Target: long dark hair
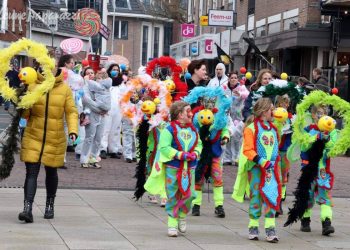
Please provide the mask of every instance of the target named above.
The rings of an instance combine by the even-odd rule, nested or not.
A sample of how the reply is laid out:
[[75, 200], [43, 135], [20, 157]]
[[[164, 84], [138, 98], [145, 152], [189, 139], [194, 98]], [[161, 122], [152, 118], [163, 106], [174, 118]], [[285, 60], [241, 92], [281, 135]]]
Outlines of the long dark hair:
[[93, 68], [89, 67], [86, 67], [82, 72], [82, 76], [85, 77], [86, 73], [86, 71], [90, 69], [94, 71]]
[[[119, 86], [123, 81], [122, 75], [120, 71], [120, 67], [117, 63], [113, 63], [108, 67], [107, 72], [108, 75], [111, 79], [112, 77], [112, 86]], [[119, 68], [119, 72], [117, 76], [113, 77], [111, 76], [111, 72], [113, 68], [114, 67], [117, 66]]]
[[67, 63], [69, 63], [70, 59], [71, 60], [75, 58], [71, 55], [68, 54], [66, 55], [61, 56], [58, 62], [57, 68], [58, 66], [58, 68], [65, 67], [66, 62]]

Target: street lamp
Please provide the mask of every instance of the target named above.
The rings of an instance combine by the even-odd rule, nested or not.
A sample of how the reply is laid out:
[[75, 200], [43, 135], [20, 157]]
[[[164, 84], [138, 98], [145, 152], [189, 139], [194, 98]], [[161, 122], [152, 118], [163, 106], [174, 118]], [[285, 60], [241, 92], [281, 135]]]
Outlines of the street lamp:
[[113, 56], [114, 54], [114, 41], [115, 25], [115, 17], [116, 7], [116, 3], [115, 1], [117, 0], [112, 0], [113, 8], [113, 17], [112, 32], [112, 41], [111, 52]]

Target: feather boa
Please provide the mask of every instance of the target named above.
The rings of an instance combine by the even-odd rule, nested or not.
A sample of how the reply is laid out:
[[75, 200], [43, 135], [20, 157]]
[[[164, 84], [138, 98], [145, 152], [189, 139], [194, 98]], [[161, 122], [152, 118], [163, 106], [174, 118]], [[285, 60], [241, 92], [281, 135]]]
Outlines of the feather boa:
[[[25, 39], [21, 39], [14, 43], [13, 43], [7, 48], [0, 50], [0, 92], [5, 100], [10, 100], [15, 103], [16, 103], [19, 108], [27, 109], [32, 107], [39, 99], [54, 87], [55, 82], [55, 78], [52, 72], [55, 66], [55, 60], [49, 57], [47, 49], [45, 45], [37, 43], [31, 40]], [[39, 85], [32, 91], [28, 91], [26, 95], [19, 100], [17, 97], [15, 89], [10, 87], [8, 81], [4, 79], [6, 74], [10, 68], [10, 61], [13, 56], [18, 54], [23, 51], [25, 51], [28, 57], [35, 58], [40, 64], [43, 70], [43, 74], [45, 78], [43, 82]]]
[[213, 87], [215, 88], [207, 87], [195, 87], [187, 96], [183, 98], [184, 101], [190, 104], [192, 104], [197, 103], [199, 99], [203, 97], [207, 97], [211, 98], [215, 97], [217, 98], [216, 107], [218, 111], [214, 116], [214, 123], [211, 128], [212, 129], [216, 130], [220, 130], [224, 128], [228, 123], [228, 118], [226, 114], [226, 113], [230, 107], [232, 102], [230, 98], [226, 97], [226, 96], [222, 88]]
[[152, 79], [149, 75], [143, 75], [139, 76], [135, 79], [130, 80], [127, 84], [124, 93], [121, 98], [120, 104], [123, 115], [131, 120], [134, 128], [136, 128], [141, 121], [144, 115], [140, 108], [142, 103], [140, 100], [138, 104], [134, 104], [129, 101], [135, 91], [142, 89], [147, 89], [148, 93], [152, 93], [150, 97], [155, 98], [155, 97], [159, 98], [160, 102], [157, 106], [157, 113], [151, 116], [151, 117], [148, 121], [150, 125], [149, 131], [150, 130], [157, 126], [162, 122], [167, 120], [169, 115], [169, 110], [172, 103], [172, 98], [170, 93], [163, 82], [156, 79]]
[[146, 172], [147, 154], [148, 145], [147, 147], [148, 134], [149, 126], [148, 122], [145, 118], [141, 123], [137, 131], [136, 138], [137, 136], [138, 142], [138, 149], [137, 147], [139, 161], [136, 167], [136, 172], [134, 177], [137, 179], [134, 195], [137, 202], [143, 195], [145, 192], [144, 185], [146, 181]]
[[206, 179], [208, 179], [210, 175], [211, 171], [212, 159], [213, 158], [212, 147], [211, 143], [209, 139], [210, 131], [209, 132], [210, 126], [206, 125], [202, 125], [204, 126], [200, 127], [199, 132], [200, 138], [203, 144], [203, 149], [200, 156], [200, 159], [196, 168], [195, 173], [195, 179], [196, 183], [200, 182], [203, 175], [204, 175]]
[[293, 113], [295, 112], [296, 105], [303, 99], [303, 95], [299, 92], [295, 84], [291, 82], [287, 83], [286, 81], [280, 80], [279, 81], [279, 82], [273, 83], [277, 80], [275, 80], [268, 84], [265, 89], [265, 92], [263, 92], [263, 97], [274, 97], [279, 95], [280, 96], [285, 94], [289, 94], [288, 95], [291, 101], [290, 102], [290, 106]]
[[293, 128], [293, 134], [292, 139], [293, 143], [298, 143], [302, 145], [306, 145], [314, 143], [314, 138], [303, 130], [308, 125], [304, 123], [306, 122], [307, 110], [313, 105], [318, 105], [322, 104], [327, 105], [332, 105], [333, 109], [343, 118], [344, 124], [344, 128], [339, 132], [337, 141], [336, 141], [334, 146], [330, 149], [329, 156], [334, 157], [338, 155], [344, 154], [350, 146], [350, 103], [347, 102], [339, 97], [334, 95], [330, 95], [322, 91], [312, 91], [309, 95], [305, 96], [303, 101], [296, 107], [297, 112], [297, 116]]
[[308, 204], [310, 196], [309, 190], [311, 189], [311, 185], [317, 176], [318, 172], [318, 168], [319, 162], [323, 155], [323, 151], [325, 147], [325, 140], [317, 140], [311, 147], [308, 151], [309, 159], [310, 159], [308, 164], [302, 168], [301, 173], [296, 190], [294, 193], [295, 199], [293, 202], [293, 208], [289, 209], [287, 221], [285, 222], [284, 227], [294, 223], [299, 219], [302, 219], [303, 216], [308, 207]]
[[176, 86], [175, 92], [173, 97], [174, 101], [180, 100], [183, 97], [187, 95], [188, 89], [187, 84], [181, 81], [180, 76], [182, 70], [181, 66], [177, 65], [175, 59], [171, 57], [167, 56], [161, 56], [163, 57], [156, 58], [151, 61], [147, 64], [146, 71], [148, 75], [152, 76], [154, 71], [156, 67], [166, 67], [170, 68], [172, 74], [171, 76]]

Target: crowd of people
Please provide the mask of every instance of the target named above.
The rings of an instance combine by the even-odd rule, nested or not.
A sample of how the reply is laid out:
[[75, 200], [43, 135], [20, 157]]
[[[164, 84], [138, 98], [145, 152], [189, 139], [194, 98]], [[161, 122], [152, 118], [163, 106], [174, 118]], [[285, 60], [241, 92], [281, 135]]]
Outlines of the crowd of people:
[[[328, 81], [321, 74], [321, 69], [313, 69], [314, 84], [302, 76], [293, 86], [268, 69], [260, 69], [254, 82], [236, 71], [226, 73], [226, 66], [219, 62], [215, 68], [215, 76], [209, 80], [206, 60], [192, 60], [185, 68], [181, 80], [186, 84], [186, 90], [177, 101], [174, 96], [167, 116], [144, 135], [153, 140], [152, 149], [148, 151], [146, 180], [142, 184], [148, 192], [151, 202], [156, 203], [159, 194], [168, 216], [168, 236], [173, 237], [186, 232], [186, 216], [191, 210], [193, 216], [199, 216], [202, 202], [202, 189], [206, 180], [213, 184], [215, 215], [221, 218], [225, 218], [223, 187], [223, 165], [233, 165], [239, 167], [232, 198], [240, 202], [249, 196], [249, 240], [259, 239], [259, 220], [264, 210], [266, 239], [270, 242], [278, 242], [275, 218], [283, 213], [282, 202], [285, 198], [289, 175], [290, 161], [287, 152], [292, 144], [293, 124], [295, 105], [311, 92], [317, 89], [329, 93]], [[124, 110], [121, 102], [128, 95], [134, 78], [127, 66], [108, 61], [97, 73], [88, 65], [77, 72], [76, 63], [72, 55], [63, 55], [58, 62], [54, 87], [31, 108], [22, 112], [27, 121], [22, 140], [21, 159], [26, 165], [26, 178], [24, 186], [24, 210], [19, 215], [19, 220], [33, 223], [32, 208], [36, 190], [36, 182], [41, 164], [45, 165], [47, 197], [45, 219], [54, 218], [54, 204], [58, 183], [57, 168], [64, 166], [67, 140], [69, 149], [73, 149], [82, 168], [100, 169], [107, 157], [124, 160], [128, 163], [141, 163], [137, 151], [139, 142], [135, 134], [141, 123], [135, 126], [133, 118]], [[301, 231], [310, 232], [311, 209], [316, 201], [321, 207], [322, 235], [328, 235], [335, 232], [331, 224], [332, 216], [331, 190], [333, 183], [328, 152], [336, 140], [336, 130], [322, 131], [318, 124], [320, 119], [330, 113], [327, 106], [316, 103], [310, 110], [310, 122], [304, 132], [312, 136], [313, 140], [307, 147], [301, 147], [302, 168], [306, 170], [313, 162], [315, 147], [319, 148], [321, 140], [323, 147], [316, 163], [317, 173], [311, 180], [306, 208], [298, 210], [301, 223]], [[152, 121], [152, 113], [148, 113], [141, 107], [152, 95], [148, 89], [130, 95], [128, 101], [136, 114], [139, 108], [145, 112], [141, 121]], [[293, 96], [288, 92], [271, 95], [271, 88], [285, 89], [291, 88]], [[276, 111], [287, 112], [285, 119], [279, 119]], [[138, 75], [146, 75], [145, 69], [140, 67]], [[166, 79], [170, 79], [173, 72], [169, 71]], [[29, 87], [34, 88], [41, 82], [38, 76], [38, 83]], [[164, 97], [150, 99], [159, 106], [155, 99]]]

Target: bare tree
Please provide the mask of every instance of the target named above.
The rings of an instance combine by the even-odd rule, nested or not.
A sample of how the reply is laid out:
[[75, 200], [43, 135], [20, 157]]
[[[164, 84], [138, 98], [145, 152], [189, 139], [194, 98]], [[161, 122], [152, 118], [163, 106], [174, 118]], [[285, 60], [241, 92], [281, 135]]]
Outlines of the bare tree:
[[142, 3], [143, 6], [146, 11], [151, 15], [168, 18], [178, 22], [183, 23], [187, 22], [187, 1], [175, 0], [151, 0], [149, 4]]

